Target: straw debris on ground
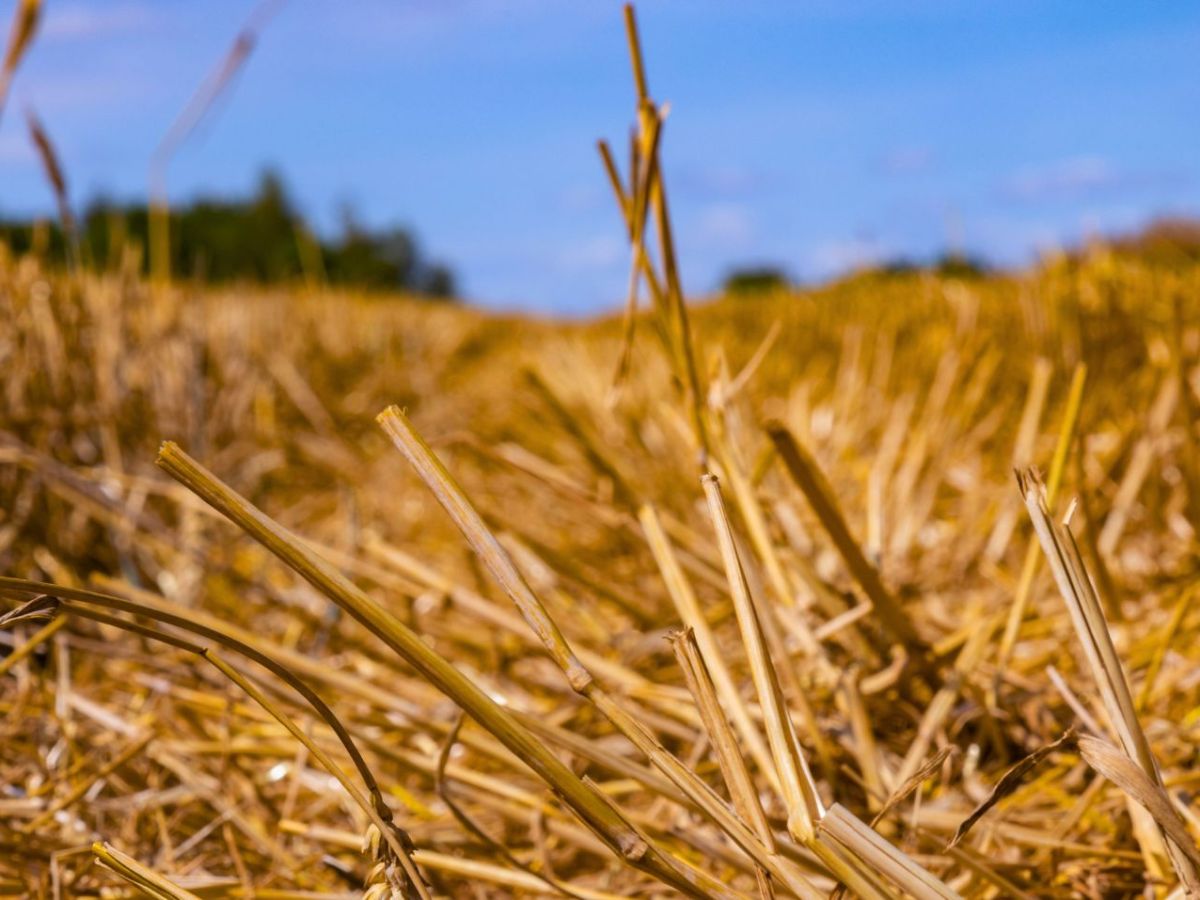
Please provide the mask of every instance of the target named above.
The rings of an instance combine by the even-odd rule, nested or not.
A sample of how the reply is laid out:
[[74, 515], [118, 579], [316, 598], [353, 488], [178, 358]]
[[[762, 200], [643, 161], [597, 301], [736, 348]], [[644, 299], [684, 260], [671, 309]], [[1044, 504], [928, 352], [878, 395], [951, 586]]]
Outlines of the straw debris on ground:
[[1200, 269], [1103, 251], [1050, 259], [1022, 274], [971, 279], [867, 272], [823, 289], [684, 303], [658, 147], [668, 138], [664, 109], [652, 100], [632, 12], [626, 11], [638, 107], [628, 172], [600, 147], [631, 246], [630, 298], [625, 319], [563, 324], [321, 289], [220, 290], [143, 281], [133, 247], [109, 268], [59, 272], [0, 251], [0, 626], [0, 894], [48, 897], [258, 898], [553, 896], [827, 897], [835, 891], [868, 898], [1186, 896], [1196, 891], [1199, 612], [1195, 611], [1200, 483], [1195, 410], [1200, 394]]

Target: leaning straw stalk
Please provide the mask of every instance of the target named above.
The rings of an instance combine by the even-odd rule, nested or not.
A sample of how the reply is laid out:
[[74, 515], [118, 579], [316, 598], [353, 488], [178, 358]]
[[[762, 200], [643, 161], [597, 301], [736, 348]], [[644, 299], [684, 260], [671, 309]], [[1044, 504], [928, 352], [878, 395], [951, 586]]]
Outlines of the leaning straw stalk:
[[583, 821], [631, 864], [692, 896], [738, 896], [693, 870], [685, 869], [644, 840], [620, 813], [574, 774], [498, 704], [396, 618], [298, 540], [168, 441], [160, 450], [159, 464], [171, 475], [252, 536], [334, 602], [359, 621], [440, 690], [444, 692], [550, 784]]
[[775, 875], [796, 886], [804, 897], [815, 893], [798, 872], [770, 852], [732, 813], [708, 786], [662, 746], [652, 733], [594, 678], [573, 653], [561, 631], [454, 480], [452, 476], [398, 408], [392, 406], [379, 415], [380, 424], [439, 501], [492, 574], [515, 604], [576, 692], [584, 696], [677, 787], [718, 824], [729, 837]]

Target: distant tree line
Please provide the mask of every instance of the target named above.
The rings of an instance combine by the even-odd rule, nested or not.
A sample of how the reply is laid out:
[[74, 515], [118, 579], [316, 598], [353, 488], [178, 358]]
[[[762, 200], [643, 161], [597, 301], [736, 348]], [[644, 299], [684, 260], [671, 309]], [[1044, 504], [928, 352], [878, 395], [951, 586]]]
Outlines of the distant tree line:
[[[447, 266], [424, 258], [412, 233], [404, 228], [369, 229], [346, 213], [340, 232], [334, 239], [320, 239], [312, 232], [294, 206], [279, 175], [268, 171], [263, 175], [254, 194], [248, 199], [199, 199], [169, 212], [171, 270], [176, 276], [214, 282], [246, 280], [265, 284], [306, 278], [373, 289], [410, 291], [438, 298], [451, 298], [456, 293], [453, 273]], [[90, 203], [78, 225], [80, 252], [85, 261], [98, 266], [114, 264], [128, 248], [137, 248], [141, 267], [146, 270], [150, 217], [146, 204], [120, 204], [102, 199]], [[0, 221], [0, 239], [18, 253], [36, 250], [59, 262], [67, 259], [68, 245], [58, 224], [11, 221]]]
[[[1097, 247], [1156, 266], [1169, 267], [1190, 266], [1200, 262], [1200, 218], [1175, 216], [1155, 219], [1144, 226], [1131, 232], [1106, 238], [1069, 251], [1068, 258], [1080, 260]], [[898, 258], [867, 267], [861, 273], [888, 276], [925, 273], [965, 280], [984, 278], [995, 270], [985, 259], [955, 251], [949, 251], [929, 259]], [[759, 265], [735, 268], [726, 275], [722, 282], [722, 292], [731, 295], [758, 295], [794, 289], [797, 285], [784, 268], [772, 265]]]
[[[901, 258], [869, 266], [859, 271], [863, 274], [900, 275], [921, 272], [928, 272], [947, 278], [973, 279], [985, 277], [992, 270], [984, 260], [954, 252], [948, 252], [929, 261], [922, 262]], [[749, 296], [784, 292], [796, 289], [798, 284], [784, 268], [771, 265], [759, 265], [732, 269], [722, 281], [722, 292], [735, 296]]]

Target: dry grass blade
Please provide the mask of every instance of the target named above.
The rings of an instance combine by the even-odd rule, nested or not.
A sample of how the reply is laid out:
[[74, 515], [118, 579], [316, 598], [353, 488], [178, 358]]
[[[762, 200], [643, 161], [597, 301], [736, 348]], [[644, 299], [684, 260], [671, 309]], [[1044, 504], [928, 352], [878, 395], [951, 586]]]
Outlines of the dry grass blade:
[[[74, 614], [182, 649], [205, 659], [269, 713], [335, 777], [379, 830], [418, 896], [428, 897], [423, 880], [411, 860], [412, 841], [395, 823], [378, 784], [349, 732], [327, 704], [303, 681], [269, 655], [226, 632], [146, 605], [89, 591], [60, 588], [63, 599], [55, 598], [61, 612]], [[148, 628], [138, 623], [91, 609], [89, 603], [139, 615], [224, 644], [261, 665], [300, 694], [329, 726], [355, 765], [370, 795], [369, 801], [350, 780], [342, 769], [296, 725], [294, 721], [241, 674], [210, 650], [173, 634]], [[32, 832], [59, 810], [71, 805], [88, 791], [90, 783], [82, 784], [62, 798], [25, 827]], [[92, 777], [93, 783], [139, 754], [151, 739], [147, 736], [137, 740]], [[18, 622], [28, 610], [37, 615], [45, 607], [43, 594], [18, 608], [5, 619]], [[41, 590], [45, 585], [0, 578], [0, 586], [10, 590]]]
[[710, 406], [724, 407], [738, 397], [745, 389], [774, 346], [782, 330], [781, 321], [776, 319], [750, 358], [738, 373], [726, 384], [722, 384], [719, 390], [711, 390]]
[[957, 828], [953, 837], [947, 846], [947, 850], [955, 848], [979, 820], [1002, 800], [1016, 791], [1043, 760], [1065, 747], [1069, 749], [1075, 743], [1076, 737], [1074, 730], [1069, 730], [1058, 739], [1033, 751], [1006, 771], [987, 796]]
[[[1033, 469], [1018, 474], [1019, 486], [1042, 547], [1049, 562], [1112, 725], [1126, 754], [1133, 759], [1150, 782], [1162, 786], [1161, 775], [1137, 716], [1128, 683], [1113, 643], [1101, 605], [1070, 530], [1051, 520], [1046, 503], [1045, 490]], [[1164, 831], [1168, 855], [1184, 888], [1190, 891], [1200, 891], [1200, 877], [1189, 853]]]
[[1152, 659], [1142, 678], [1142, 685], [1137, 697], [1136, 706], [1139, 711], [1146, 708], [1152, 695], [1166, 655], [1186, 616], [1192, 605], [1196, 592], [1195, 587], [1188, 587], [1181, 592], [1166, 628], [1157, 642]]
[[546, 888], [564, 896], [583, 900], [583, 895], [577, 893], [568, 885], [560, 881], [551, 874], [544, 874], [535, 870], [533, 866], [518, 859], [505, 844], [491, 837], [482, 826], [475, 822], [455, 800], [450, 790], [446, 772], [451, 752], [457, 741], [464, 719], [460, 713], [439, 751], [435, 773], [435, 788], [438, 795], [454, 817], [466, 831], [474, 836], [484, 845], [515, 869], [525, 872], [542, 882]]
[[926, 781], [932, 777], [940, 769], [947, 759], [959, 751], [953, 746], [948, 746], [941, 749], [906, 781], [895, 789], [876, 813], [869, 823], [872, 828], [876, 826], [894, 809], [902, 803]]
[[[618, 191], [618, 199], [627, 215], [627, 222], [634, 247], [634, 272], [640, 263], [647, 271], [647, 279], [662, 318], [661, 322], [676, 375], [685, 392], [685, 403], [698, 453], [698, 464], [702, 470], [707, 466], [708, 441], [704, 410], [705, 392], [700, 377], [690, 320], [678, 270], [670, 216], [658, 153], [664, 110], [658, 109], [650, 99], [634, 9], [628, 2], [623, 8], [626, 31], [637, 96], [637, 132], [634, 138], [635, 161], [631, 168], [632, 195], [628, 196], [628, 203], [620, 202], [619, 178], [610, 177]], [[653, 212], [658, 241], [658, 254], [662, 271], [661, 281], [655, 277], [647, 255], [644, 251], [642, 230], [637, 222], [639, 201], [643, 210], [646, 200]], [[615, 172], [610, 155], [606, 153], [606, 167]], [[639, 172], [644, 186], [639, 191]], [[636, 288], [636, 277], [630, 280]]]
[[[707, 473], [702, 479], [710, 514], [726, 570], [730, 592], [759, 702], [787, 815], [788, 832], [797, 840], [809, 847], [847, 887], [864, 897], [888, 896], [881, 884], [871, 859], [882, 853], [892, 858], [887, 870], [891, 878], [910, 870], [916, 864], [872, 832], [873, 838], [858, 832], [858, 826], [867, 827], [848, 814], [839, 833], [817, 828], [826, 817], [826, 811], [801, 747], [785, 703], [775, 667], [768, 650], [757, 602], [749, 588], [716, 476]], [[833, 838], [832, 843], [822, 837], [826, 834]], [[931, 896], [918, 892], [917, 897]]]
[[1128, 755], [1117, 747], [1102, 739], [1085, 735], [1080, 737], [1078, 743], [1081, 756], [1095, 770], [1131, 797], [1151, 815], [1175, 847], [1179, 848], [1193, 864], [1200, 865], [1200, 852], [1162, 785], [1150, 779]]
[[[714, 438], [722, 468], [723, 477], [730, 485], [734, 499], [755, 551], [761, 560], [773, 592], [779, 604], [787, 609], [796, 605], [792, 589], [777, 548], [771, 536], [766, 516], [758, 500], [751, 480], [742, 469], [729, 443], [729, 436], [724, 427], [714, 427]], [[795, 617], [797, 635], [806, 654], [815, 658], [819, 666], [827, 667], [822, 650], [803, 617]], [[721, 418], [716, 416], [716, 425], [723, 425]]]
[[37, 620], [55, 616], [61, 607], [62, 600], [54, 594], [46, 593], [37, 596], [0, 617], [0, 628], [7, 628], [22, 622]]
[[524, 380], [550, 411], [555, 419], [576, 442], [596, 471], [611, 484], [611, 489], [618, 504], [631, 507], [635, 506], [635, 493], [617, 467], [602, 450], [598, 442], [567, 408], [558, 395], [535, 370], [527, 369], [524, 373]]
[[[204, 648], [199, 654], [221, 672], [270, 714], [330, 772], [372, 821], [372, 827], [378, 831], [378, 842], [387, 841], [387, 850], [381, 842], [373, 851], [383, 869], [399, 868], [403, 874], [399, 877], [389, 875], [388, 881], [397, 884], [403, 896], [414, 896], [423, 900], [431, 900], [430, 890], [412, 858], [412, 841], [393, 823], [391, 813], [372, 777], [367, 779], [373, 797], [370, 801], [360, 792], [343, 769], [276, 704], [243, 675], [210, 650]], [[356, 763], [361, 763], [362, 759], [345, 729], [339, 724], [336, 730], [344, 745], [350, 748]], [[326, 706], [329, 718], [336, 719]]]
[[661, 121], [656, 117], [650, 120], [650, 133], [645, 142], [647, 148], [641, 170], [630, 172], [631, 192], [627, 197], [622, 191], [619, 176], [606, 144], [601, 144], [602, 157], [619, 204], [625, 213], [632, 252], [627, 292], [627, 298], [620, 351], [613, 381], [614, 392], [619, 391], [627, 376], [631, 365], [637, 316], [639, 282], [644, 273], [655, 301], [655, 307], [661, 310], [664, 305], [662, 290], [654, 276], [644, 241], [645, 227], [651, 186], [657, 173], [657, 160], [658, 144], [661, 133]]
[[773, 421], [766, 424], [767, 431], [791, 477], [803, 493], [829, 535], [847, 567], [868, 597], [880, 622], [892, 637], [913, 650], [924, 653], [925, 645], [908, 615], [884, 585], [875, 567], [868, 561], [852, 535], [837, 503], [833, 490], [816, 462], [781, 422]]

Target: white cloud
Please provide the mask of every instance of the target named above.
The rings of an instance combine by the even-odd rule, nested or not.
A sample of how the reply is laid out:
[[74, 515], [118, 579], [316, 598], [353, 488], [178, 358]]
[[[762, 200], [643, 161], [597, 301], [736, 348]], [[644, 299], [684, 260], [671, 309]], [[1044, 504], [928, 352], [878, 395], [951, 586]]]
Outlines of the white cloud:
[[875, 263], [881, 258], [880, 249], [875, 241], [859, 237], [852, 237], [825, 241], [815, 245], [806, 252], [806, 269], [821, 278], [839, 274]]
[[41, 74], [35, 79], [29, 77], [21, 87], [20, 99], [31, 104], [37, 110], [48, 113], [65, 112], [109, 113], [114, 110], [127, 110], [131, 104], [142, 102], [157, 96], [162, 86], [160, 83], [150, 83], [133, 74], [119, 73], [92, 75], [68, 73]]
[[1079, 156], [1058, 161], [1044, 166], [1026, 167], [1013, 174], [1005, 184], [1007, 192], [1022, 199], [1036, 199], [1049, 196], [1078, 195], [1119, 184], [1125, 178], [1110, 161], [1100, 156]]
[[760, 188], [771, 180], [766, 173], [741, 165], [729, 164], [686, 169], [679, 174], [679, 184], [682, 189], [701, 198], [733, 197], [744, 196]]
[[575, 213], [590, 212], [602, 207], [606, 201], [616, 204], [611, 195], [606, 196], [599, 186], [592, 184], [576, 184], [568, 187], [560, 192], [557, 199], [560, 206], [568, 212]]
[[629, 251], [627, 245], [616, 237], [605, 235], [591, 237], [572, 242], [563, 247], [558, 256], [557, 262], [561, 268], [568, 271], [589, 271], [599, 269], [606, 269], [617, 264], [627, 257]]
[[885, 173], [896, 175], [912, 174], [928, 170], [934, 162], [934, 154], [931, 148], [923, 146], [896, 147], [885, 154], [880, 161], [881, 167]]
[[46, 19], [42, 27], [42, 38], [48, 41], [68, 41], [95, 38], [99, 36], [142, 31], [155, 21], [156, 13], [149, 5], [138, 3], [97, 4], [78, 3], [56, 4], [50, 2], [47, 6]]
[[703, 209], [697, 218], [698, 236], [705, 246], [719, 245], [725, 247], [740, 247], [749, 244], [754, 236], [755, 230], [752, 216], [748, 208], [739, 204], [714, 204]]
[[1000, 184], [1001, 191], [1009, 197], [1028, 202], [1043, 200], [1090, 199], [1122, 193], [1175, 188], [1188, 183], [1189, 178], [1186, 172], [1167, 169], [1132, 169], [1123, 167], [1102, 156], [1089, 155], [1069, 158], [1041, 166], [1031, 166], [1020, 169]]
[[36, 162], [36, 157], [30, 142], [23, 131], [17, 132], [11, 132], [0, 137], [0, 164], [9, 165], [23, 165]]

